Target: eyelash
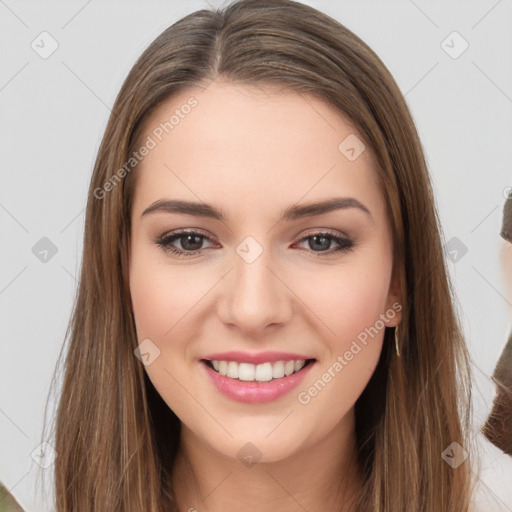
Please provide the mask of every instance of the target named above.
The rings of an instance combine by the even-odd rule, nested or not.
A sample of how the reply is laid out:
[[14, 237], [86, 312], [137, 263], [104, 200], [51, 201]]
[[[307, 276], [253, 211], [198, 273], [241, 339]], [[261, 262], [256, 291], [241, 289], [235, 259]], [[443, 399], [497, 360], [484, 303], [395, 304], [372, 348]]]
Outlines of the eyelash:
[[[203, 249], [192, 251], [184, 251], [171, 246], [171, 243], [188, 235], [196, 235], [210, 242], [214, 242], [207, 236], [195, 231], [182, 230], [171, 234], [165, 234], [159, 237], [154, 242], [165, 251], [173, 254], [180, 258], [187, 258], [199, 254]], [[331, 251], [310, 251], [316, 253], [315, 257], [320, 257], [325, 254], [330, 254], [341, 251], [342, 252], [349, 252], [355, 247], [355, 243], [352, 239], [339, 236], [325, 231], [314, 232], [300, 239], [299, 243], [314, 237], [325, 237], [339, 244], [341, 246]]]

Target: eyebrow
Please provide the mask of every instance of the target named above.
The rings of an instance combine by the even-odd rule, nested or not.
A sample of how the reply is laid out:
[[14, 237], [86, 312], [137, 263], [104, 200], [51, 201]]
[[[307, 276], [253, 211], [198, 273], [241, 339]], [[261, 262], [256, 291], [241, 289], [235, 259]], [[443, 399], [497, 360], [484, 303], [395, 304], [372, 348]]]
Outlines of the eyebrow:
[[[306, 217], [322, 215], [336, 210], [352, 208], [359, 209], [364, 212], [373, 220], [372, 214], [366, 206], [356, 199], [351, 197], [336, 197], [325, 200], [301, 205], [292, 205], [282, 212], [279, 222], [296, 220]], [[222, 212], [209, 204], [179, 200], [160, 199], [155, 202], [145, 209], [141, 216], [156, 212], [160, 212], [175, 213], [210, 218], [224, 222], [226, 219]]]

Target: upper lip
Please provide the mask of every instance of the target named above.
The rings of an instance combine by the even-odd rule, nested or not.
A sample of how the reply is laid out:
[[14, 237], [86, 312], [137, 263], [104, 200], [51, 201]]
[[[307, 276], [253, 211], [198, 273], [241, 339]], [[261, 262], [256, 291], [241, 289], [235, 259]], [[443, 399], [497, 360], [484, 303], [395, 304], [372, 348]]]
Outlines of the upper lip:
[[313, 357], [294, 353], [269, 351], [265, 352], [253, 353], [238, 351], [230, 351], [228, 352], [217, 353], [204, 356], [203, 359], [209, 360], [226, 361], [234, 361], [240, 363], [246, 363], [259, 364], [267, 362], [287, 361], [296, 360], [303, 360], [314, 359]]

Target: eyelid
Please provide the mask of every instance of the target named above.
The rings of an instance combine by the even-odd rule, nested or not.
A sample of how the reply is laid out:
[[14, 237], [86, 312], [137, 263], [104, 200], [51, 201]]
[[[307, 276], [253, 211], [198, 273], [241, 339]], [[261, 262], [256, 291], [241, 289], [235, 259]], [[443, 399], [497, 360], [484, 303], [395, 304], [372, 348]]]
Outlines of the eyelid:
[[318, 233], [328, 234], [333, 236], [346, 238], [351, 239], [352, 237], [346, 233], [342, 231], [329, 228], [308, 228], [300, 237], [301, 240], [306, 237], [314, 235]]
[[160, 235], [156, 236], [156, 240], [160, 240], [181, 235], [196, 234], [201, 236], [210, 241], [213, 241], [215, 237], [207, 233], [203, 230], [199, 228], [182, 228], [180, 229], [172, 230], [164, 232]]

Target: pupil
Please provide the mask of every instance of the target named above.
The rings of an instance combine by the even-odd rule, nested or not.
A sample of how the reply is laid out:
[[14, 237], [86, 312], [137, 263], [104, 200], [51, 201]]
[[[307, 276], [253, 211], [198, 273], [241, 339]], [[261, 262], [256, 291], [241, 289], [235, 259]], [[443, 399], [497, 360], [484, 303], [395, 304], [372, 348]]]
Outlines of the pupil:
[[[196, 235], [187, 235], [184, 237], [186, 241], [183, 248], [191, 250], [196, 250], [200, 248], [201, 244], [201, 237], [200, 237]], [[190, 247], [190, 243], [189, 243], [191, 239], [196, 239], [196, 243], [197, 247]], [[194, 246], [194, 242], [191, 242], [191, 245]]]
[[[329, 239], [324, 236], [313, 236], [314, 243], [315, 243], [319, 240], [321, 240], [325, 242], [322, 244], [320, 244], [320, 248], [323, 249], [328, 249], [328, 248], [330, 241]], [[313, 249], [312, 243], [310, 241], [310, 247]]]

